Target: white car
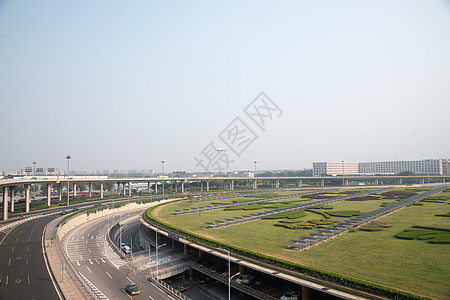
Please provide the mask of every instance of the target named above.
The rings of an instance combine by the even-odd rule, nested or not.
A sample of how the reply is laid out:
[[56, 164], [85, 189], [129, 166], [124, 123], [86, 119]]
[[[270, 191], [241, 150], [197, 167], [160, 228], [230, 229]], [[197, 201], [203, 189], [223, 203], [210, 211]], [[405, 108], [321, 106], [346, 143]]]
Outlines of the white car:
[[254, 276], [250, 275], [241, 275], [237, 280], [236, 278], [236, 283], [239, 284], [249, 284], [254, 280]]
[[283, 300], [298, 300], [299, 298], [299, 293], [295, 291], [290, 291], [286, 292], [280, 299]]

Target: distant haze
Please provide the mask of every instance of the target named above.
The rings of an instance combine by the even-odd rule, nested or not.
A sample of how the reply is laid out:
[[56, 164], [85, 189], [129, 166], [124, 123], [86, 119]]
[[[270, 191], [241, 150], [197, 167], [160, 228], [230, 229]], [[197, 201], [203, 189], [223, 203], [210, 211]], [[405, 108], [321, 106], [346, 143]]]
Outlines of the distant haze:
[[[312, 168], [313, 161], [386, 161], [450, 157], [450, 5], [448, 1], [330, 1], [83, 1], [44, 1], [0, 1], [0, 88], [2, 139], [0, 150], [0, 170], [21, 169], [35, 161], [37, 167], [66, 169], [66, 154], [71, 153], [71, 169], [147, 169], [161, 170], [161, 159], [167, 172], [177, 170], [202, 171], [202, 167], [194, 160], [212, 141], [218, 150], [208, 155], [226, 154], [232, 157], [227, 170], [253, 170], [255, 160], [259, 170]], [[258, 117], [244, 111], [262, 91], [280, 110], [260, 110]], [[238, 134], [243, 127], [254, 136], [231, 136], [233, 127]], [[257, 120], [266, 122], [258, 127]]]

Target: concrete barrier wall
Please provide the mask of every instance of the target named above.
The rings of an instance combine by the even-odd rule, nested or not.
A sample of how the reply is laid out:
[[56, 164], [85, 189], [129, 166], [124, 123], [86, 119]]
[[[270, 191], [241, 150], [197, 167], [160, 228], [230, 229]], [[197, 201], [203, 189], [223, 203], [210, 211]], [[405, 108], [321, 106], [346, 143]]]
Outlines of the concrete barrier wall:
[[181, 199], [180, 197], [176, 199], [169, 199], [158, 201], [151, 202], [147, 203], [141, 203], [131, 202], [124, 205], [118, 208], [105, 208], [102, 210], [95, 212], [90, 212], [89, 215], [85, 212], [79, 213], [68, 219], [60, 228], [58, 234], [58, 238], [63, 241], [65, 235], [78, 226], [90, 221], [113, 214], [129, 211], [148, 208], [162, 203], [165, 203]]

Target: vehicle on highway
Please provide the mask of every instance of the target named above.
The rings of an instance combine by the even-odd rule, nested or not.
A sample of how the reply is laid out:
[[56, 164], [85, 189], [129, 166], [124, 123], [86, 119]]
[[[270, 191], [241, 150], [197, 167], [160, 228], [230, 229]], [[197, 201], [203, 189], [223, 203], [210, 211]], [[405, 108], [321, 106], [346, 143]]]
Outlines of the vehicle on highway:
[[67, 212], [63, 210], [63, 212], [62, 210], [60, 214], [63, 215], [67, 214]]
[[72, 211], [75, 212], [79, 210], [78, 208], [73, 208]]
[[285, 293], [280, 299], [281, 300], [298, 300], [299, 298], [299, 293], [295, 291], [289, 291]]
[[128, 284], [127, 286], [126, 284], [126, 289], [129, 294], [132, 295], [136, 295], [140, 294], [140, 290], [136, 284]]
[[128, 246], [124, 245], [125, 246], [121, 246], [123, 247], [121, 248], [124, 253], [126, 254], [130, 254], [131, 250], [132, 249]]
[[190, 289], [190, 286], [186, 284], [182, 283], [180, 285], [176, 287], [176, 289], [179, 293], [180, 292], [186, 291]]
[[246, 274], [240, 276], [238, 277], [240, 278], [236, 279], [236, 283], [239, 284], [249, 284], [253, 282], [254, 280], [254, 276]]

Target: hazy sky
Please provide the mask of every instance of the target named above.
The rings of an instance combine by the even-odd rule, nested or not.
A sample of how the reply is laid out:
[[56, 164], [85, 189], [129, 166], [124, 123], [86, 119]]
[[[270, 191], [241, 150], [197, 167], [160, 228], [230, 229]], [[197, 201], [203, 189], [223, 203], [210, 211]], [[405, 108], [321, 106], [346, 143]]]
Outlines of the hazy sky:
[[[0, 94], [2, 131], [0, 151], [0, 170], [19, 169], [37, 162], [37, 167], [66, 168], [66, 153], [72, 154], [71, 169], [161, 169], [160, 161], [165, 159], [165, 170], [203, 171], [194, 158], [205, 159], [222, 154], [209, 147], [228, 148], [229, 170], [252, 170], [256, 159], [259, 169], [288, 169], [311, 168], [314, 161], [384, 161], [450, 157], [450, 1], [414, 1], [162, 1], [0, 1]], [[260, 116], [249, 114], [265, 124], [261, 128], [244, 112], [256, 106]], [[251, 103], [263, 91], [272, 101], [266, 100], [267, 107]]]

